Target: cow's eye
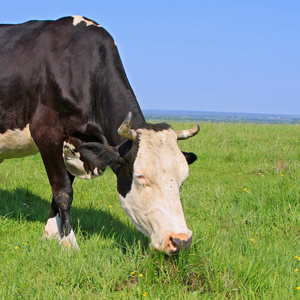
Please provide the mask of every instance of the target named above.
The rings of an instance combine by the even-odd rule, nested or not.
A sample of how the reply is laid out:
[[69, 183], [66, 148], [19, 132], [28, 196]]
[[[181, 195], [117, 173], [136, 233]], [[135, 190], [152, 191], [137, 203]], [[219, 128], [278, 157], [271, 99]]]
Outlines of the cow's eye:
[[145, 185], [147, 185], [147, 182], [144, 176], [145, 175], [139, 174], [135, 174], [135, 177], [138, 183], [144, 186]]

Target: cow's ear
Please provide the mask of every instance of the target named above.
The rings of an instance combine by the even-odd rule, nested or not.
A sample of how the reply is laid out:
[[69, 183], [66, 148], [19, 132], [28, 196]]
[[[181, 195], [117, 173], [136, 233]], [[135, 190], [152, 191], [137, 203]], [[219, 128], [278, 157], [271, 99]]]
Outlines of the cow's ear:
[[127, 140], [118, 146], [117, 147], [119, 154], [121, 157], [125, 157], [126, 154], [131, 150], [132, 146], [132, 141], [128, 140]]
[[111, 166], [111, 165], [116, 163], [120, 164], [123, 162], [123, 158], [120, 157], [118, 150], [114, 147], [104, 145], [100, 143], [92, 142], [91, 143], [87, 143], [79, 145], [79, 151], [81, 156], [89, 162], [91, 163], [103, 171], [107, 166]]
[[191, 152], [183, 152], [182, 150], [182, 152], [186, 159], [188, 164], [191, 164], [197, 160], [197, 158], [196, 154], [195, 154]]

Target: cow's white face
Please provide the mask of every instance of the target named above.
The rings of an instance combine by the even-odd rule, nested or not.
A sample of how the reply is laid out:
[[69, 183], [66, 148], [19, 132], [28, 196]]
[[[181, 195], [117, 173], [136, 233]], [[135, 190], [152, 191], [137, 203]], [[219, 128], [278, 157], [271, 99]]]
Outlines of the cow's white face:
[[192, 232], [187, 228], [180, 200], [180, 187], [188, 175], [188, 165], [194, 162], [197, 158], [196, 154], [181, 152], [177, 144], [177, 139], [185, 139], [195, 135], [199, 130], [198, 124], [192, 129], [175, 132], [168, 124], [146, 124], [137, 130], [131, 129], [131, 113], [127, 117], [117, 132], [128, 140], [116, 147], [112, 147], [98, 143], [86, 143], [79, 146], [80, 159], [84, 159], [95, 166], [100, 170], [104, 170], [107, 165], [111, 167], [117, 176], [119, 199], [124, 209], [135, 226], [151, 239], [151, 246], [168, 254], [177, 253], [181, 248], [188, 249], [192, 239]]
[[176, 244], [176, 240], [185, 241], [189, 244], [193, 233], [187, 228], [180, 200], [180, 187], [187, 177], [189, 171], [187, 161], [177, 145], [177, 134], [171, 129], [154, 132], [154, 130], [142, 129], [137, 130], [139, 143], [137, 155], [133, 165], [133, 178], [131, 188], [125, 197], [119, 194], [120, 201], [124, 209], [136, 227], [151, 239], [151, 245], [154, 249], [158, 249], [168, 253], [177, 252], [181, 246]]

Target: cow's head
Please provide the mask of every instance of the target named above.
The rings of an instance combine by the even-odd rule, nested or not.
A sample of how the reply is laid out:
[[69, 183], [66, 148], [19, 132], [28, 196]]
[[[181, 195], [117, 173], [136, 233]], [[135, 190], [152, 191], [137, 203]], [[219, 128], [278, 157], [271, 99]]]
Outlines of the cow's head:
[[191, 137], [198, 133], [199, 129], [197, 124], [193, 129], [176, 132], [167, 124], [148, 124], [136, 130], [131, 129], [131, 112], [117, 132], [127, 140], [116, 148], [97, 143], [88, 143], [81, 145], [79, 149], [82, 156], [102, 170], [108, 165], [113, 169], [117, 176], [117, 181], [119, 197], [122, 206], [135, 226], [151, 239], [151, 247], [170, 254], [177, 253], [181, 248], [188, 249], [192, 239], [192, 232], [187, 228], [180, 200], [180, 188], [187, 177], [189, 170], [188, 165], [194, 162], [197, 158], [195, 154], [182, 152], [177, 145], [177, 140]]

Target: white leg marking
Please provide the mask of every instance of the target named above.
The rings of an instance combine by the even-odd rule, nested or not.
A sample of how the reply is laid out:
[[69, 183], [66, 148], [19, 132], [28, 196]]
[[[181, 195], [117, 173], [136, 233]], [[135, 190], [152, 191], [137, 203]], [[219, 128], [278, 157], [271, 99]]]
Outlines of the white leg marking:
[[59, 241], [61, 241], [61, 220], [58, 214], [55, 217], [51, 218], [49, 218], [45, 227], [45, 235], [46, 239], [51, 239], [49, 238], [54, 237]]
[[62, 238], [61, 237], [61, 220], [58, 214], [55, 217], [51, 218], [49, 218], [45, 227], [45, 238], [47, 239], [51, 239], [49, 238], [53, 237], [59, 241], [60, 245], [65, 246], [63, 247], [78, 249], [79, 251], [79, 247], [76, 241], [76, 238], [74, 233], [72, 229], [69, 235]]
[[76, 239], [75, 235], [73, 231], [73, 229], [72, 229], [68, 236], [65, 236], [61, 239], [60, 244], [63, 246], [67, 248], [71, 248], [79, 250], [79, 247], [76, 241]]

